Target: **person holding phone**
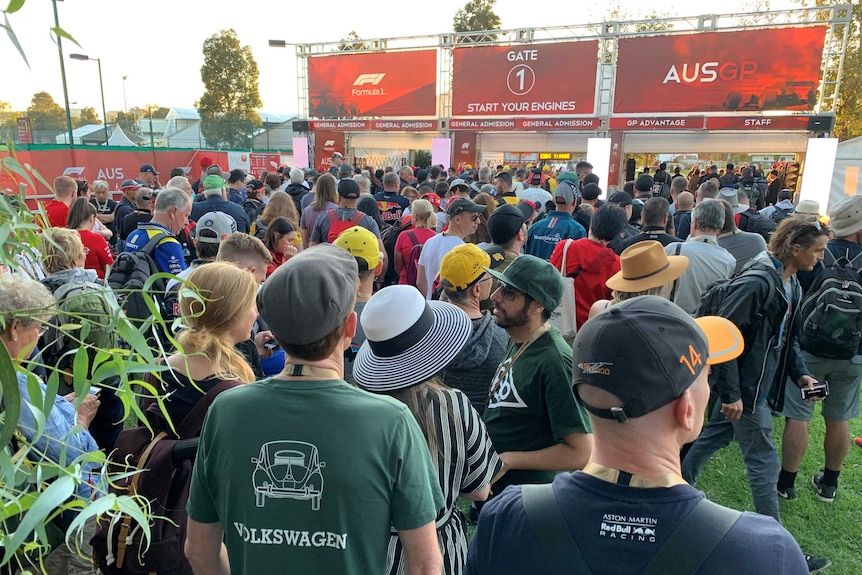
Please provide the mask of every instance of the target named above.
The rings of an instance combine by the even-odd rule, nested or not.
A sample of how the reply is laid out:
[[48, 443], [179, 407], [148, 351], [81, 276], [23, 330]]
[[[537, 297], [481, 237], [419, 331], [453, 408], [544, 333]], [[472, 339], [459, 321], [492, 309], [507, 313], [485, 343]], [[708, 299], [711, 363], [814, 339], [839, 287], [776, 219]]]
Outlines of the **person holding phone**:
[[[772, 436], [772, 411], [780, 412], [785, 405], [785, 394], [795, 393], [783, 384], [788, 377], [800, 388], [813, 388], [817, 382], [803, 361], [797, 338], [797, 313], [802, 293], [795, 275], [797, 271], [811, 271], [822, 259], [831, 231], [814, 216], [799, 213], [782, 221], [771, 238], [768, 251], [754, 257], [749, 269], [762, 270], [763, 274], [749, 273], [737, 277], [720, 306], [717, 314], [733, 322], [740, 330], [745, 341], [745, 350], [739, 358], [714, 367], [714, 389], [718, 397], [708, 423], [681, 463], [684, 480], [694, 485], [700, 473], [714, 453], [737, 439], [742, 450], [756, 511], [780, 521], [778, 481], [781, 464]], [[830, 562], [826, 559], [806, 555], [811, 572], [825, 568]]]

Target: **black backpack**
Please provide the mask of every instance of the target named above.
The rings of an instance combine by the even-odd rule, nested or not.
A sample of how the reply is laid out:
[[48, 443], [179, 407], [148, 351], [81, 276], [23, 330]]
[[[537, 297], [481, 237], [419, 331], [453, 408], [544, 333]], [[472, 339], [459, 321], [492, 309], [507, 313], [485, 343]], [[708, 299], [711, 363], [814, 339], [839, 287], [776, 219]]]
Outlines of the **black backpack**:
[[150, 277], [161, 272], [152, 256], [155, 249], [161, 241], [172, 236], [166, 233], [162, 232], [149, 240], [141, 250], [136, 252], [123, 252], [118, 255], [107, 278], [108, 285], [118, 297], [119, 304], [129, 319], [134, 323], [138, 325], [151, 318], [153, 314], [147, 304], [147, 298], [151, 298], [160, 314], [164, 318], [164, 297], [166, 290], [167, 280], [163, 278], [154, 279], [147, 293], [143, 291]]
[[793, 215], [796, 211], [792, 208], [777, 208], [770, 214], [770, 219], [777, 223], [776, 225], [785, 219]]
[[756, 233], [762, 236], [768, 245], [771, 238], [777, 227], [777, 223], [772, 219], [764, 216], [751, 209], [740, 214], [740, 216], [738, 228], [743, 231]]
[[758, 262], [751, 262], [738, 272], [727, 278], [722, 278], [710, 283], [701, 296], [701, 300], [695, 313], [695, 317], [712, 316], [719, 315], [719, 310], [723, 301], [727, 299], [739, 285], [740, 278], [755, 276], [766, 282], [769, 288], [767, 298], [757, 315], [757, 320], [762, 320], [765, 310], [768, 310], [776, 291], [775, 279], [773, 273], [765, 264]]
[[248, 216], [250, 222], [255, 222], [261, 215], [263, 211], [264, 207], [263, 203], [258, 200], [248, 199], [243, 202], [242, 206]]
[[408, 223], [407, 225], [402, 227], [400, 221], [396, 221], [391, 225], [381, 232], [381, 240], [388, 257], [388, 266], [383, 276], [381, 287], [398, 284], [399, 280], [399, 274], [395, 272], [394, 256], [396, 243], [401, 232], [406, 228], [412, 227], [412, 223]]
[[851, 261], [848, 253], [837, 259], [828, 248], [821, 263], [822, 271], [815, 283], [810, 286], [799, 308], [801, 323], [799, 334], [799, 344], [802, 349], [816, 356], [833, 359], [850, 359], [856, 354], [862, 341], [862, 278], [859, 271], [862, 260], [859, 255]]

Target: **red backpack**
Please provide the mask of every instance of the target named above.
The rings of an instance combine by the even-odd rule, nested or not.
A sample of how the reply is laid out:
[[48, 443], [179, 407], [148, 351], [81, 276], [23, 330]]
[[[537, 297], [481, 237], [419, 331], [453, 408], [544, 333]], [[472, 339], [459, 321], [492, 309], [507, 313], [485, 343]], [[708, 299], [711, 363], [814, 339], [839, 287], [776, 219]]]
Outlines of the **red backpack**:
[[413, 244], [410, 250], [409, 254], [404, 263], [405, 272], [407, 283], [410, 285], [417, 286], [418, 264], [423, 246], [419, 241], [413, 230], [407, 230], [406, 233]]
[[366, 214], [363, 212], [357, 210], [353, 216], [348, 220], [342, 220], [335, 209], [331, 209], [326, 212], [330, 222], [330, 226], [327, 238], [328, 243], [334, 243], [340, 234], [344, 231], [358, 225]]

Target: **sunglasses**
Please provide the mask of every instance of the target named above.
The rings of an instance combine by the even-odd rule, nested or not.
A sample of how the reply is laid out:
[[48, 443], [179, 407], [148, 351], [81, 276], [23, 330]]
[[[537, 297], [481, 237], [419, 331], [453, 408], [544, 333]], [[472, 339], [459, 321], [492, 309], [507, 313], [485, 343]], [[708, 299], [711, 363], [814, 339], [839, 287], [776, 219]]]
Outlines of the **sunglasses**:
[[480, 218], [480, 214], [473, 214], [471, 217], [472, 221], [478, 221]]
[[504, 298], [508, 300], [512, 300], [520, 295], [525, 295], [525, 292], [512, 287], [510, 285], [503, 283], [500, 287], [501, 294]]
[[40, 338], [48, 331], [49, 327], [49, 326], [42, 324], [40, 324], [37, 329], [38, 337]]

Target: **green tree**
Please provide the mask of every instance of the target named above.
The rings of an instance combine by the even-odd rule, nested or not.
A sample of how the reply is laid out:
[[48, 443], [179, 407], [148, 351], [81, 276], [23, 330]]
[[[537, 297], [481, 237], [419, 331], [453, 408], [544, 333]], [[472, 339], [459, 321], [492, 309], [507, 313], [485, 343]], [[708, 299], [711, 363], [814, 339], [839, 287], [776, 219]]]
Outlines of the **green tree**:
[[100, 124], [102, 123], [93, 107], [86, 107], [81, 110], [80, 118], [73, 118], [73, 128], [77, 128], [81, 126], [93, 124]]
[[415, 150], [414, 155], [413, 164], [421, 168], [426, 168], [431, 165], [431, 152], [428, 150]]
[[121, 111], [117, 113], [116, 123], [124, 130], [128, 132], [137, 132], [135, 125], [136, 117], [132, 112], [127, 112]]
[[832, 134], [842, 140], [849, 139], [862, 136], [862, 4], [858, 0], [852, 4], [848, 47], [844, 54], [843, 72], [836, 107], [836, 123]]
[[33, 95], [29, 109], [28, 107], [27, 113], [31, 120], [32, 129], [40, 131], [61, 133], [66, 130], [66, 126], [65, 113], [64, 109], [57, 104], [49, 93], [42, 91]]
[[10, 142], [14, 141], [17, 128], [17, 117], [25, 115], [22, 113], [17, 113], [13, 111], [11, 104], [4, 101], [0, 101], [0, 143], [5, 142]]
[[201, 69], [201, 78], [206, 90], [196, 105], [201, 119], [201, 132], [211, 146], [241, 149], [251, 149], [254, 132], [261, 124], [261, 118], [255, 110], [262, 106], [258, 86], [259, 71], [249, 46], [241, 46], [235, 30], [224, 30], [204, 40], [203, 47], [204, 63]]
[[[470, 0], [464, 7], [456, 11], [453, 21], [453, 28], [455, 32], [475, 32], [497, 30], [501, 28], [501, 19], [493, 10], [496, 0]], [[489, 40], [496, 39], [497, 35], [488, 35]]]

